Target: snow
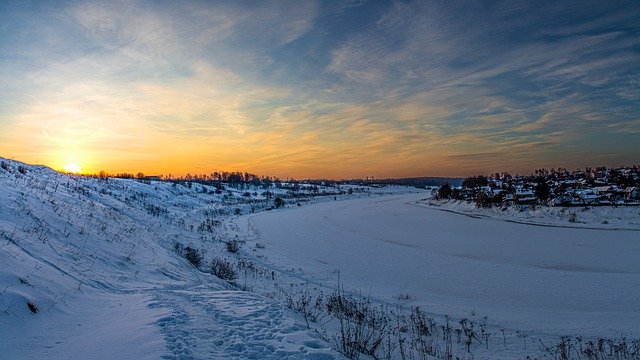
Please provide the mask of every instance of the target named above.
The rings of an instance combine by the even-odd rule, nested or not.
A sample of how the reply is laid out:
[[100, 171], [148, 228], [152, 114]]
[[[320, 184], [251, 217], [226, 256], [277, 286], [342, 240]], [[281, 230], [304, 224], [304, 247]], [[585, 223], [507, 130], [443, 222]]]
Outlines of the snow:
[[479, 319], [486, 316], [495, 327], [527, 332], [544, 339], [570, 334], [604, 338], [616, 334], [638, 335], [640, 320], [640, 232], [633, 230], [605, 230], [531, 225], [484, 217], [477, 218], [417, 205], [426, 194], [409, 194], [399, 196], [320, 203], [298, 209], [257, 214], [248, 218], [246, 226], [265, 247], [262, 254], [278, 268], [296, 269], [300, 276], [313, 284], [337, 284], [338, 279], [343, 286], [382, 302], [418, 306], [433, 314], [447, 314], [456, 318], [466, 317]]
[[[195, 230], [202, 221], [216, 214], [230, 213], [236, 206], [264, 208], [266, 203], [258, 197], [231, 199], [229, 195], [240, 193], [235, 188], [216, 195], [213, 188], [196, 185], [191, 188], [164, 183], [113, 179], [107, 181], [59, 174], [47, 168], [31, 166], [0, 158], [8, 169], [0, 169], [0, 350], [2, 359], [159, 359], [202, 359], [225, 358], [264, 359], [338, 359], [342, 357], [305, 326], [297, 314], [285, 309], [281, 303], [258, 294], [236, 291], [234, 286], [194, 267], [172, 249], [176, 241], [202, 248], [213, 241], [214, 234], [204, 234]], [[32, 313], [27, 304], [35, 306], [38, 312]]]
[[168, 347], [177, 358], [212, 359], [300, 359], [304, 358], [321, 359], [335, 359], [334, 355], [327, 351], [327, 345], [310, 336], [305, 325], [294, 320], [286, 313], [281, 304], [252, 293], [236, 291], [212, 291], [206, 288], [199, 287], [194, 289], [163, 291], [158, 300], [158, 305], [163, 307], [169, 304], [178, 311], [160, 319], [158, 323], [162, 330]]
[[[1, 159], [9, 169], [0, 169], [0, 352], [2, 359], [113, 359], [344, 359], [327, 341], [336, 327], [329, 321], [314, 323], [287, 308], [284, 291], [307, 286], [310, 291], [328, 294], [340, 285], [345, 291], [397, 309], [419, 306], [441, 323], [446, 315], [486, 323], [494, 337], [505, 332], [504, 347], [476, 348], [477, 358], [522, 358], [539, 355], [537, 346], [521, 346], [523, 334], [552, 344], [559, 335], [638, 338], [640, 318], [640, 250], [637, 208], [608, 208], [572, 209], [576, 222], [569, 222], [570, 214], [551, 208], [476, 209], [462, 203], [436, 203], [426, 200], [428, 192], [402, 187], [365, 188], [324, 186], [295, 195], [288, 189], [269, 188], [269, 193], [286, 198], [285, 209], [271, 210], [273, 203], [262, 188], [227, 188], [217, 194], [214, 187], [195, 183], [188, 186], [166, 182], [116, 179], [103, 180], [60, 174], [49, 169]], [[212, 256], [233, 262], [240, 277], [235, 283], [226, 282], [206, 272]], [[206, 263], [198, 270], [176, 251], [176, 243], [201, 250]], [[224, 244], [231, 240], [240, 242], [240, 252], [228, 253]], [[455, 354], [468, 358], [462, 344]], [[38, 307], [34, 314], [27, 304]]]
[[594, 206], [559, 207], [527, 205], [515, 205], [502, 207], [482, 208], [477, 208], [474, 203], [463, 201], [440, 201], [424, 198], [416, 203], [421, 206], [462, 214], [478, 218], [483, 217], [527, 224], [549, 226], [558, 226], [576, 228], [584, 228], [618, 230], [640, 230], [640, 206]]

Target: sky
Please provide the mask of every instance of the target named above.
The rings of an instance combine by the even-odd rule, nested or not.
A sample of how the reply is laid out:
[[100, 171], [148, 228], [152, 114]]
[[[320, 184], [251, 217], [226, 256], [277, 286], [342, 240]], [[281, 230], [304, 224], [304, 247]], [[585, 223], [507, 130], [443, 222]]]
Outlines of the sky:
[[243, 171], [286, 178], [335, 178], [436, 176], [462, 176], [497, 172], [530, 173], [539, 168], [631, 165], [640, 163], [640, 1], [429, 1], [31, 1], [0, 1], [0, 156], [61, 169], [75, 164], [88, 174], [100, 171], [173, 175], [208, 174], [214, 171]]

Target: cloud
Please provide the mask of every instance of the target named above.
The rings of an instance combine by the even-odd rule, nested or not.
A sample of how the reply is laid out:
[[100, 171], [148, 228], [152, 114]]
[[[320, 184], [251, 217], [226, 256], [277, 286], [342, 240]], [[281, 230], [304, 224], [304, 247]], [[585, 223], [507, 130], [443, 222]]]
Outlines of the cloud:
[[[640, 70], [639, 39], [631, 36], [628, 28], [618, 23], [633, 18], [618, 11], [605, 20], [580, 23], [582, 13], [574, 20], [582, 25], [561, 25], [541, 26], [555, 17], [566, 17], [566, 6], [542, 5], [536, 10], [522, 4], [488, 6], [466, 3], [460, 5], [465, 11], [437, 2], [399, 2], [393, 4], [375, 23], [345, 40], [333, 53], [327, 71], [344, 77], [343, 92], [365, 91], [379, 98], [392, 94], [407, 101], [407, 114], [420, 103], [438, 109], [435, 131], [455, 141], [457, 134], [477, 134], [471, 143], [482, 143], [482, 138], [490, 138], [498, 145], [513, 138], [529, 141], [531, 136], [556, 137], [559, 130], [571, 137], [579, 137], [637, 117], [638, 111], [630, 101], [638, 98], [629, 72]], [[613, 114], [610, 109], [624, 109], [630, 112]], [[417, 119], [428, 114], [415, 114]]]

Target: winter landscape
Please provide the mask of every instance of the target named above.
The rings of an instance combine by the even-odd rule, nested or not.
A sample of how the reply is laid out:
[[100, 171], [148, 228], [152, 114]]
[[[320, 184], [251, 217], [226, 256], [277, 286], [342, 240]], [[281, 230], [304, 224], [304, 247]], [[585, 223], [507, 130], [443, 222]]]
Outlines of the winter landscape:
[[378, 360], [640, 360], [640, 3], [636, 0], [456, 0], [181, 0], [0, 0], [0, 360], [162, 359], [173, 360], [247, 359]]

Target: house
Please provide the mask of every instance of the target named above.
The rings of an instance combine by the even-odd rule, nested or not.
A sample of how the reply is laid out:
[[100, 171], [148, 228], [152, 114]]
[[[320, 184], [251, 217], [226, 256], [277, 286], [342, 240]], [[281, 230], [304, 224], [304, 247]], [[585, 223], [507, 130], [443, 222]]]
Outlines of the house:
[[614, 187], [608, 186], [596, 186], [598, 187], [593, 187], [594, 192], [599, 195], [604, 195], [610, 192], [613, 188]]
[[511, 193], [506, 193], [503, 197], [503, 204], [506, 205], [513, 205], [515, 202], [515, 198], [513, 194]]
[[626, 201], [636, 200], [640, 200], [640, 190], [636, 187], [626, 187], [624, 190], [624, 197]]
[[582, 189], [584, 190], [579, 190], [575, 193], [579, 202], [586, 205], [589, 204], [595, 204], [599, 202], [600, 196], [592, 189]]
[[530, 189], [516, 189], [516, 191], [514, 195], [516, 205], [517, 204], [529, 204], [534, 203], [537, 201], [537, 197], [536, 197], [534, 192]]
[[572, 192], [566, 192], [568, 193], [563, 193], [559, 195], [554, 198], [552, 204], [555, 206], [565, 206], [569, 205], [573, 202], [574, 198], [571, 193]]

